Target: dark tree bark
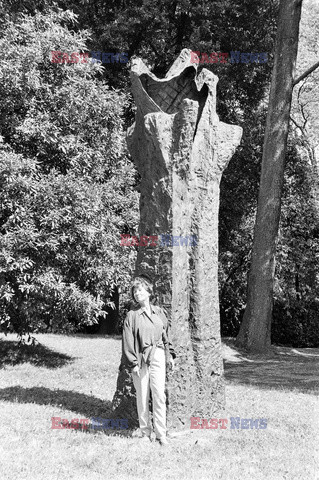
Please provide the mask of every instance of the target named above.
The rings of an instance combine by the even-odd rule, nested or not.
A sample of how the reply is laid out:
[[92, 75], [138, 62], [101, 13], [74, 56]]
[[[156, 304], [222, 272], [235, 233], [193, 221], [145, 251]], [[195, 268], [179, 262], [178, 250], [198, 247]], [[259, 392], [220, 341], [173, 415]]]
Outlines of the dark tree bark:
[[251, 351], [262, 352], [268, 350], [271, 344], [271, 327], [273, 300], [273, 290], [275, 266], [275, 256], [279, 225], [284, 168], [292, 94], [297, 53], [302, 0], [281, 0], [279, 11], [274, 68], [272, 75], [270, 94], [263, 153], [261, 177], [251, 263], [248, 282], [248, 293], [247, 304], [243, 320], [237, 340], [237, 344]]
[[116, 285], [113, 290], [111, 295], [111, 299], [114, 303], [115, 308], [110, 307], [106, 307], [107, 316], [102, 319], [100, 325], [98, 332], [100, 334], [114, 334], [116, 333], [119, 315], [119, 293], [118, 288]]

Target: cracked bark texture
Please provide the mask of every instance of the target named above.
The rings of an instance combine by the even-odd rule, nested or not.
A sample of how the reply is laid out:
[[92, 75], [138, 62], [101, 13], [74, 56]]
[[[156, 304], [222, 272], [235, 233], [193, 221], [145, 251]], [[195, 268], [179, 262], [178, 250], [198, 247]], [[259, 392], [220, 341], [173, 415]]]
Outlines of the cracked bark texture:
[[[167, 425], [169, 429], [189, 428], [191, 416], [211, 418], [223, 409], [225, 400], [221, 347], [218, 284], [218, 227], [219, 187], [221, 176], [241, 139], [242, 131], [240, 127], [220, 122], [216, 112], [216, 87], [218, 79], [211, 71], [203, 69], [197, 77], [197, 64], [191, 64], [191, 50], [184, 49], [163, 79], [156, 78], [139, 58], [133, 61], [131, 71], [132, 89], [137, 108], [135, 123], [129, 128], [127, 138], [129, 150], [141, 176], [140, 216], [139, 235], [156, 235], [197, 236], [197, 246], [173, 246], [139, 247], [136, 265], [136, 274], [146, 273], [153, 279], [159, 304], [166, 310], [170, 324], [170, 336], [177, 355], [175, 371], [167, 373]], [[113, 401], [113, 409], [124, 418], [129, 418], [132, 425], [138, 425], [133, 385], [122, 357], [116, 392]]]

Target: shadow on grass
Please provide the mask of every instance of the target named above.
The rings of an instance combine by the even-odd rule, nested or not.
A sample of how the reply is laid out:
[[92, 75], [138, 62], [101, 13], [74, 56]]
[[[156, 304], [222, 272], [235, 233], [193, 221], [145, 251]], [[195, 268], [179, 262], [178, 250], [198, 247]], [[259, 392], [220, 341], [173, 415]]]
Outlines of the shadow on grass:
[[[107, 400], [102, 400], [96, 397], [71, 391], [63, 390], [52, 390], [42, 387], [25, 388], [18, 386], [0, 389], [0, 401], [14, 402], [23, 404], [26, 403], [35, 403], [39, 405], [49, 405], [74, 412], [74, 417], [90, 419], [92, 418], [109, 419], [116, 419], [115, 414], [112, 410], [112, 402]], [[127, 430], [99, 429], [93, 427], [90, 423], [88, 429], [82, 428], [76, 430], [88, 434], [102, 433], [108, 435], [131, 436], [132, 432], [131, 428]], [[68, 419], [69, 423], [72, 419]]]
[[234, 339], [223, 339], [223, 342], [226, 346], [223, 351], [225, 373], [225, 377], [230, 383], [257, 386], [264, 389], [295, 390], [305, 393], [319, 393], [319, 349], [311, 348], [298, 349], [290, 347], [285, 347], [273, 346], [271, 350], [268, 354], [261, 355], [252, 355], [234, 346]]
[[5, 367], [5, 365], [15, 365], [23, 363], [30, 363], [35, 366], [44, 367], [51, 369], [59, 368], [74, 360], [72, 357], [53, 350], [40, 344], [32, 345], [23, 344], [19, 345], [18, 341], [0, 340], [0, 369]]
[[[62, 337], [67, 337], [81, 339], [91, 339], [89, 340], [96, 339], [106, 339], [104, 338], [111, 339], [120, 340], [122, 339], [122, 335], [118, 334], [104, 334], [96, 333], [92, 334], [84, 333], [63, 333], [65, 334], [60, 334], [64, 336]], [[57, 335], [59, 334], [54, 334]]]

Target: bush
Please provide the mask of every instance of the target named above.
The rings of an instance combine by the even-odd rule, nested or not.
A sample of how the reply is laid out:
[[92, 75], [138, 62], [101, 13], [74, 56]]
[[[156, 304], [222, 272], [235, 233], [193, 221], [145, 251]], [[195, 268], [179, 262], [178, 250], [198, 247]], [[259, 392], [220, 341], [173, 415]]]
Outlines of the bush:
[[120, 247], [120, 234], [135, 231], [138, 221], [138, 194], [134, 191], [135, 171], [127, 155], [124, 131], [124, 113], [128, 100], [124, 93], [110, 89], [99, 77], [103, 68], [97, 64], [52, 64], [50, 51], [57, 50], [65, 52], [86, 51], [87, 32], [71, 32], [66, 25], [73, 25], [76, 19], [72, 12], [56, 9], [43, 14], [37, 13], [33, 16], [16, 14], [11, 21], [8, 16], [0, 35], [0, 115], [7, 120], [0, 126], [0, 330], [24, 333], [43, 330], [64, 331], [74, 330], [83, 325], [90, 325], [105, 315], [107, 307], [112, 305], [112, 293], [116, 285], [126, 286], [130, 280], [136, 252]]
[[288, 305], [283, 302], [275, 301], [273, 312], [272, 334], [271, 336], [273, 344], [297, 347], [308, 347], [319, 348], [319, 298], [318, 300], [309, 304], [305, 307], [302, 302], [295, 301]]

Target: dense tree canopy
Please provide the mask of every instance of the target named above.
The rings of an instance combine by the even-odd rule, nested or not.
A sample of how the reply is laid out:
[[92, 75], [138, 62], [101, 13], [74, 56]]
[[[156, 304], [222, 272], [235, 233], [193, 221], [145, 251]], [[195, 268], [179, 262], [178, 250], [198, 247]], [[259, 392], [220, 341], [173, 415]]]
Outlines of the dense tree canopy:
[[105, 306], [109, 304], [112, 290], [118, 283], [127, 282], [130, 277], [130, 257], [134, 252], [120, 248], [120, 232], [137, 228], [137, 195], [133, 189], [135, 172], [127, 159], [123, 128], [123, 113], [127, 100], [125, 95], [110, 88], [96, 76], [101, 68], [98, 64], [52, 64], [50, 54], [51, 50], [76, 51], [85, 49], [85, 33], [74, 33], [65, 26], [74, 23], [74, 13], [58, 11], [30, 16], [22, 14], [7, 22], [0, 38], [1, 108], [1, 142], [0, 165], [1, 203], [0, 217], [1, 233], [1, 296], [2, 326], [22, 333], [30, 329], [42, 329], [46, 326], [61, 329], [75, 328], [82, 323], [91, 323], [105, 313]]

